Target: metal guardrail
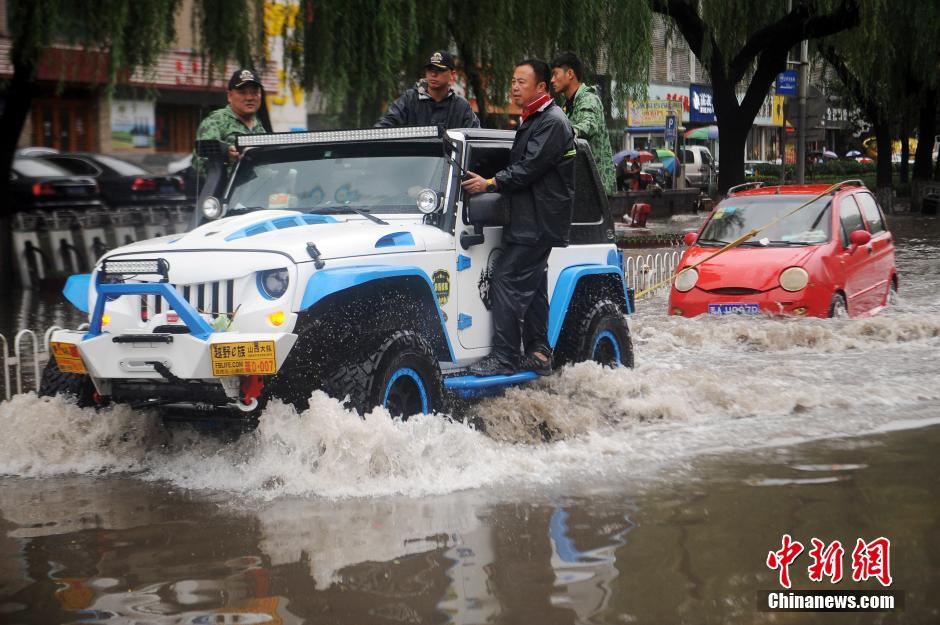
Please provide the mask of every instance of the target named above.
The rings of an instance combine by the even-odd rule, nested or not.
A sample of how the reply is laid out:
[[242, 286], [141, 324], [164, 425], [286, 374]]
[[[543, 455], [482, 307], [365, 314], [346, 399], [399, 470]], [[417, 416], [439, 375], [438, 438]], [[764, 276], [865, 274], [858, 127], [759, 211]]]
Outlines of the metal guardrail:
[[[647, 289], [652, 285], [665, 280], [675, 272], [684, 251], [680, 249], [663, 251], [652, 254], [633, 256], [627, 256], [624, 260], [624, 275], [627, 285], [638, 292]], [[646, 295], [667, 291], [671, 284], [667, 282]]]
[[[59, 326], [52, 326], [44, 331], [41, 345], [36, 333], [29, 329], [21, 329], [15, 336], [13, 340], [13, 355], [10, 354], [10, 343], [4, 335], [0, 334], [0, 357], [3, 369], [3, 396], [7, 400], [11, 400], [15, 388], [15, 394], [22, 394], [26, 384], [26, 391], [38, 389], [41, 376], [40, 372], [50, 356], [49, 345], [51, 336], [54, 331], [63, 329]], [[31, 366], [33, 376], [24, 383], [24, 370]], [[87, 328], [89, 324], [80, 324], [79, 329]], [[10, 383], [15, 379], [15, 387]]]

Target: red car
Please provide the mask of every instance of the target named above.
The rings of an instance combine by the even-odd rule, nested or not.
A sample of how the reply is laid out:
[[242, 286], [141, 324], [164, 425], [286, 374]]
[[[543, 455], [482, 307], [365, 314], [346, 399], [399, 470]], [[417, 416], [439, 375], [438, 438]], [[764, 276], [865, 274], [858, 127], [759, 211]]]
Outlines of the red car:
[[691, 267], [752, 230], [765, 226], [831, 188], [827, 185], [776, 186], [752, 188], [732, 193], [716, 206], [698, 233], [685, 235], [688, 248], [678, 266], [683, 269], [674, 280], [669, 297], [669, 314], [692, 317], [703, 314], [776, 314], [824, 317], [873, 315], [883, 308], [899, 287], [893, 239], [881, 210], [871, 192], [859, 182], [849, 181], [775, 224], [695, 268]]

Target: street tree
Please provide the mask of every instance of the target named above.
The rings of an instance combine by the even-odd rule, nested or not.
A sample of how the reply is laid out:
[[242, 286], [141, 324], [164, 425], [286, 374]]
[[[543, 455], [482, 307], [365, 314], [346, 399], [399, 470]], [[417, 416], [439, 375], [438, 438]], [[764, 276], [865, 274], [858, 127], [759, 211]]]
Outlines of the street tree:
[[879, 197], [885, 206], [890, 206], [892, 194], [892, 127], [897, 127], [902, 146], [902, 182], [909, 154], [907, 143], [912, 127], [916, 127], [919, 138], [912, 175], [914, 196], [919, 185], [931, 178], [933, 139], [937, 132], [938, 91], [940, 87], [940, 6], [936, 3], [907, 2], [902, 5], [875, 3], [870, 6], [870, 15], [863, 23], [857, 33], [836, 35], [823, 43], [818, 51], [835, 71], [845, 93], [865, 114], [873, 128], [877, 146], [876, 184]]
[[[0, 197], [9, 197], [9, 174], [18, 140], [27, 119], [36, 91], [37, 72], [42, 62], [50, 63], [50, 48], [57, 44], [78, 47], [91, 58], [100, 61], [96, 76], [103, 86], [110, 88], [128, 78], [137, 70], [147, 70], [154, 66], [161, 52], [169, 48], [175, 38], [175, 17], [182, 3], [178, 0], [99, 0], [92, 4], [67, 0], [7, 0], [8, 25], [12, 36], [10, 56], [14, 74], [4, 89], [4, 105], [0, 120], [3, 130], [0, 134]], [[251, 20], [244, 19], [246, 15], [259, 14], [260, 4], [252, 0], [195, 0], [194, 25], [199, 33], [203, 51], [214, 67], [223, 67], [227, 59], [234, 58], [247, 65], [258, 59]], [[12, 267], [12, 215], [16, 208], [7, 202], [0, 206], [0, 267]], [[0, 273], [0, 282], [8, 280], [12, 272], [4, 271]], [[64, 79], [67, 67], [61, 69]]]
[[[722, 192], [744, 180], [744, 152], [747, 135], [777, 75], [786, 69], [788, 52], [802, 41], [824, 38], [857, 26], [865, 13], [861, 4], [867, 0], [807, 0], [755, 2], [747, 0], [650, 0], [651, 10], [668, 18], [685, 39], [709, 75], [721, 145], [721, 166], [718, 189]], [[738, 100], [738, 92], [743, 90], [743, 99]]]
[[433, 50], [454, 45], [468, 84], [468, 97], [475, 98], [483, 125], [496, 124], [489, 114], [505, 106], [509, 80], [515, 63], [530, 55], [548, 60], [562, 49], [576, 52], [588, 67], [603, 67], [615, 86], [613, 96], [621, 100], [646, 88], [650, 55], [651, 15], [647, 0], [584, 0], [566, 9], [533, 10], [533, 3], [519, 0], [449, 0], [429, 3], [416, 0], [304, 0], [304, 13], [315, 17], [307, 21], [303, 36], [303, 61], [294, 67], [307, 88], [319, 87], [329, 98], [343, 125], [372, 125], [385, 105], [420, 75], [424, 61]]

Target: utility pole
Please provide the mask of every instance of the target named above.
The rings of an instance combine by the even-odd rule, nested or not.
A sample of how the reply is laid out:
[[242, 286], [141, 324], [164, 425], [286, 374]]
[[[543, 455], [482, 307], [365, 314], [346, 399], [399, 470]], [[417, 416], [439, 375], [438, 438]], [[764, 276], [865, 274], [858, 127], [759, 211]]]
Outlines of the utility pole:
[[800, 60], [798, 72], [798, 97], [799, 101], [798, 116], [796, 163], [796, 184], [805, 184], [806, 134], [806, 123], [807, 99], [809, 75], [808, 68], [808, 40], [802, 40], [800, 50]]

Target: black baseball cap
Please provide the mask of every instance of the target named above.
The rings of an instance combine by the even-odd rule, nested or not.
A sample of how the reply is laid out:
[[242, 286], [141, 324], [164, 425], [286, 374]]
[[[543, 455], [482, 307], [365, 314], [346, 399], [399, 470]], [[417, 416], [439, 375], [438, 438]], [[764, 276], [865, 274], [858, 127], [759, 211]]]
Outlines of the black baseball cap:
[[233, 73], [229, 81], [228, 86], [228, 90], [236, 89], [247, 84], [254, 84], [260, 87], [264, 87], [255, 73], [247, 69], [239, 69]]
[[444, 69], [455, 70], [454, 56], [445, 50], [438, 50], [431, 55], [425, 67], [427, 68]]

